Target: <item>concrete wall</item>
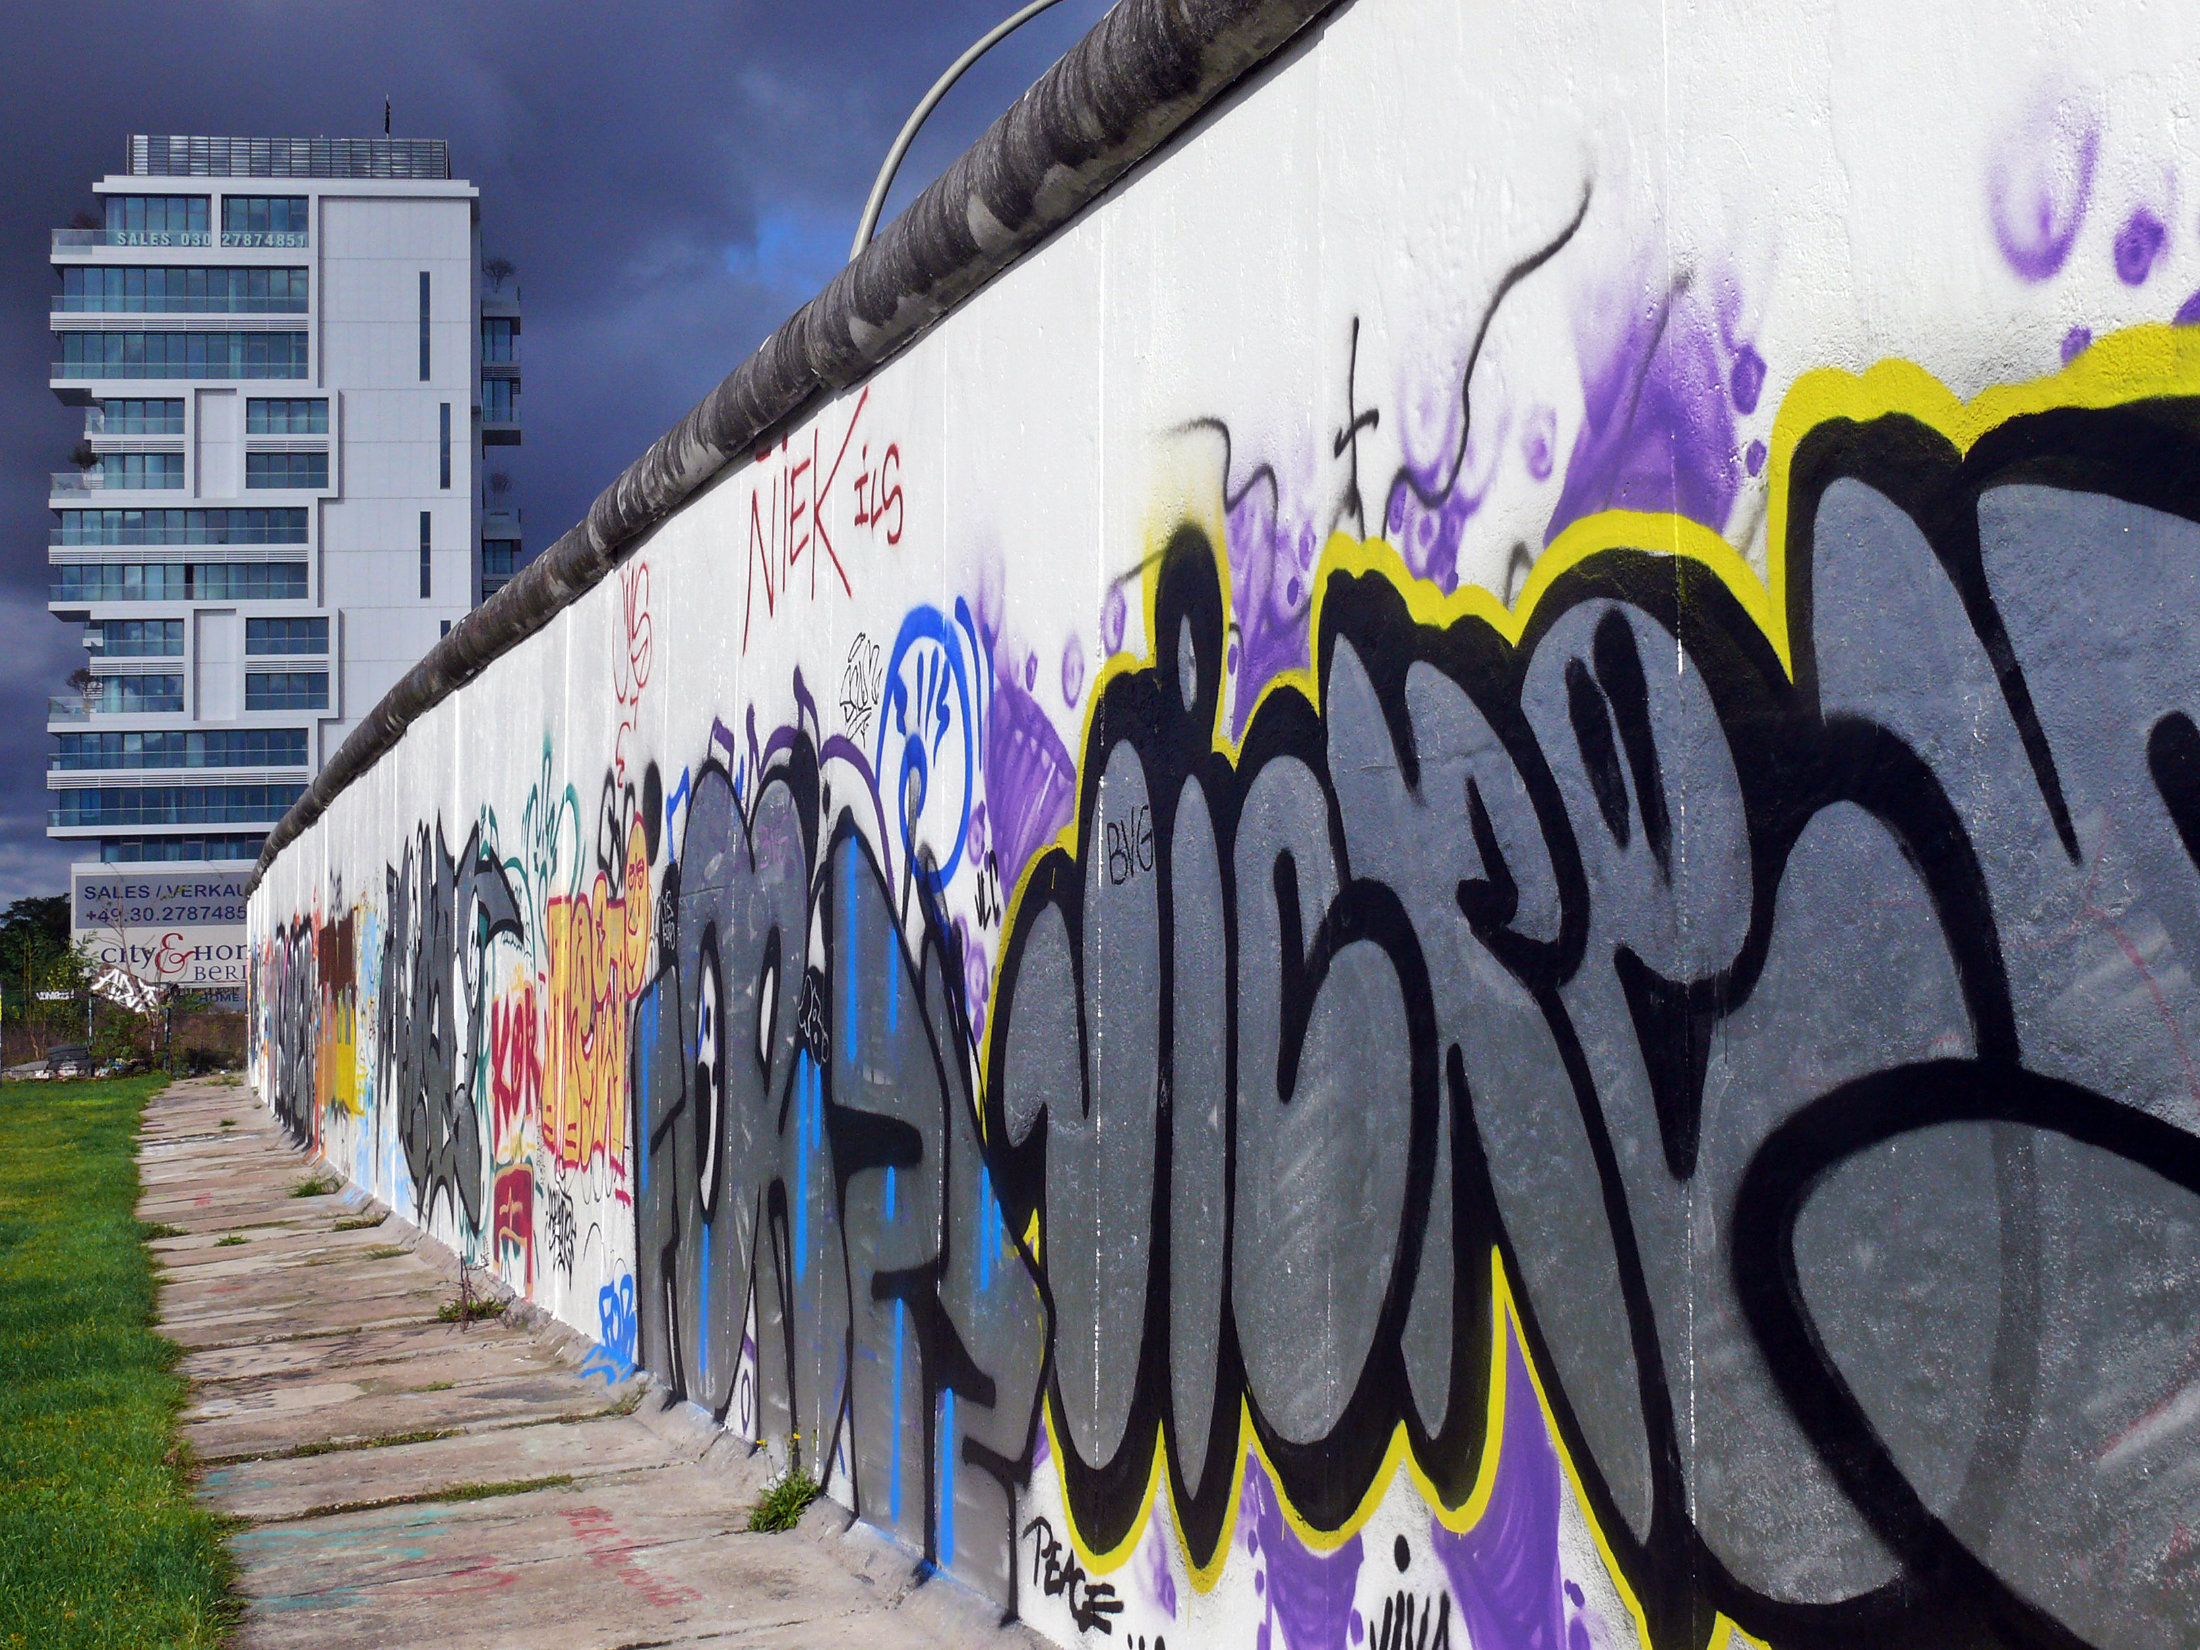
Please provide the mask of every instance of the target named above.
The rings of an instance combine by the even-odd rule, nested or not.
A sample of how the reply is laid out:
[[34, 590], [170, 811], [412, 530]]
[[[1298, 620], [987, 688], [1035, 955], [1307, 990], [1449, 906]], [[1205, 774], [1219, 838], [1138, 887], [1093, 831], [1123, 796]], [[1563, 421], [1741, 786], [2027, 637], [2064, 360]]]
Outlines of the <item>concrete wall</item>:
[[602, 1342], [607, 1374], [639, 1362], [1060, 1642], [1192, 1646], [2189, 1645], [2199, 1641], [2200, 1341], [2200, 644], [2200, 329], [2200, 169], [2191, 156], [2200, 24], [2178, 7], [1492, 8], [1362, 0], [889, 366], [696, 498], [605, 581], [427, 717], [273, 864], [255, 900], [258, 1080], [297, 1138]]

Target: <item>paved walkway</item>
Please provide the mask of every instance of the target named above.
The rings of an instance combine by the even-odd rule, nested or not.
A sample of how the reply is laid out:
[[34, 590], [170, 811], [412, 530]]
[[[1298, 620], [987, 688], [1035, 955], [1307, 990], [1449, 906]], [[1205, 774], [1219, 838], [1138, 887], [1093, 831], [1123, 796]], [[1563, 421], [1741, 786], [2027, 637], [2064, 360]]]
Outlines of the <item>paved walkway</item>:
[[588, 1343], [538, 1318], [455, 1325], [436, 1316], [457, 1294], [450, 1256], [352, 1191], [294, 1197], [312, 1170], [246, 1089], [193, 1081], [170, 1088], [148, 1108], [141, 1141], [141, 1218], [183, 1230], [152, 1245], [162, 1270], [161, 1331], [187, 1349], [180, 1369], [194, 1384], [184, 1426], [210, 1504], [244, 1521], [232, 1539], [249, 1603], [237, 1650], [511, 1646], [539, 1650], [658, 1646], [1037, 1646], [1043, 1643], [954, 1582], [924, 1578], [908, 1554], [821, 1502], [797, 1531], [771, 1537], [741, 1533], [767, 1473], [763, 1459], [637, 1378], [617, 1385], [580, 1373]]

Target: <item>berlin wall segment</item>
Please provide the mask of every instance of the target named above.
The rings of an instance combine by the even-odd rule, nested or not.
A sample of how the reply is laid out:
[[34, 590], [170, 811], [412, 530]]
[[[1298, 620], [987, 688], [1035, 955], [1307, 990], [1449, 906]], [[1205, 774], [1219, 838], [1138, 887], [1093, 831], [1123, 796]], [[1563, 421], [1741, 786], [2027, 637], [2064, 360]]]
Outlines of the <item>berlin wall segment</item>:
[[[1065, 1642], [1314, 1646], [2183, 1645], [2200, 1633], [2190, 1417], [2200, 1317], [2200, 1012], [2187, 962], [2200, 931], [2200, 328], [2128, 325], [2068, 347], [2064, 370], [1959, 397], [1917, 365], [1769, 367], [1738, 306], [1680, 279], [1568, 357], [1578, 404], [1483, 391], [1475, 367], [1505, 308], [1600, 240], [1594, 187], [1487, 272], [1443, 346], [1442, 396], [1380, 393], [1358, 316], [1335, 314], [1334, 389], [1293, 428], [1198, 407], [1106, 441], [1152, 457], [1148, 497], [1058, 577], [1004, 576], [940, 437], [945, 348], [893, 365], [700, 499], [541, 635], [440, 708], [276, 861], [254, 902], [256, 1047], [263, 1090], [292, 1135], [595, 1336], [609, 1378], [641, 1365], [937, 1564]], [[2079, 240], [2103, 138], [2082, 114], [2037, 116], [1984, 183], [1985, 252], [2027, 288], [2056, 280]], [[2137, 291], [2162, 253], [2131, 218], [2098, 231], [2116, 284]]]

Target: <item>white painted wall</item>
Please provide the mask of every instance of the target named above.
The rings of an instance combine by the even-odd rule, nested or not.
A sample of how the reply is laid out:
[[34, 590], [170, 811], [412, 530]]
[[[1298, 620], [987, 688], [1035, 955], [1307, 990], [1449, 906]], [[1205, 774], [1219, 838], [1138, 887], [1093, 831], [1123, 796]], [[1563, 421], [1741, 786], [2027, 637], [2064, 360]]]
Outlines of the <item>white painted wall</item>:
[[[1788, 659], [1800, 541], [1773, 542], [1799, 442], [1847, 417], [1906, 412], [1957, 448], [2010, 417], [2200, 390], [2194, 334], [2159, 324], [2200, 290], [2200, 21], [2174, 7], [1472, 8], [1363, 0], [857, 390], [706, 490], [610, 578], [424, 719], [274, 865], [253, 901], [262, 1091], [339, 1168], [607, 1345], [607, 1369], [633, 1357], [649, 1154], [626, 1115], [638, 1003], [668, 960], [652, 935], [675, 860], [688, 895], [725, 871], [680, 856], [706, 766], [729, 769], [753, 807], [779, 729], [821, 754], [822, 844], [850, 830], [902, 887], [904, 955], [920, 964], [928, 934], [966, 945], [957, 1007], [970, 1025], [1002, 1014], [1002, 902], [1031, 922], [1040, 895], [971, 863], [970, 823], [982, 811], [996, 843], [1023, 796], [964, 760], [958, 722], [928, 747], [929, 789], [908, 836], [951, 865], [928, 926], [895, 816], [908, 709], [883, 743], [880, 688], [899, 683], [913, 707], [952, 651], [995, 730], [1033, 715], [1086, 781], [1095, 702], [1104, 682], [1159, 663], [1177, 639], [1147, 635], [1154, 565], [1189, 522], [1228, 558], [1232, 651], [1216, 761], [1251, 764], [1235, 741], [1257, 698], [1308, 662], [1309, 601], [1330, 575], [1367, 567], [1413, 614], [1395, 638], [1402, 658], [1449, 626], [1528, 624], [1518, 744], [1540, 746], [1587, 870], [1580, 898], [1598, 912], [1662, 874], [1661, 943], [1716, 949], [1711, 937], [1797, 910], [1720, 860], [1726, 744], [1669, 744], [1675, 866], [1602, 858], [1584, 747], [1569, 744], [1557, 662], [1588, 596], [1549, 582], [1594, 549], [1637, 547], [1710, 571], [1653, 707], [1697, 703], [1708, 672], [1735, 748], [1769, 728], [1767, 749], [1816, 749], [1784, 678], [1746, 690], [1732, 658]], [[2184, 1402], [2175, 1356], [2190, 1339], [2190, 1262], [2165, 1258], [2150, 1284], [2086, 1250], [2045, 1289], [2030, 1455], [1988, 1487], [1996, 1518], [1954, 1503], [1969, 1456], [1900, 1458], [1932, 1528], [1889, 1534], [1805, 1436], [1727, 1289], [1736, 1192], [1708, 1172], [1639, 1205], [1645, 1251], [1669, 1242], [1686, 1310], [1658, 1305], [1665, 1386], [1694, 1476], [1681, 1516], [1707, 1545], [1678, 1558], [1630, 1521], [1628, 1419], [1566, 1349], [1623, 1305], [1597, 1273], [1535, 1265], [1544, 1242], [1591, 1230], [1605, 1205], [1590, 1189], [1524, 1224], [1507, 1204], [1509, 1296], [1541, 1327], [1499, 1319], [1486, 1470], [1445, 1488], [1429, 1464], [1442, 1452], [1378, 1429], [1390, 1449], [1366, 1499], [1330, 1517], [1279, 1505], [1277, 1444], [1233, 1458], [1225, 1538], [1211, 1565], [1134, 1449], [1120, 1529], [1077, 1504], [1053, 1407], [1001, 1507], [958, 1451], [980, 1406], [934, 1417], [945, 1502], [891, 1504], [868, 1463], [888, 1445], [850, 1411], [834, 1491], [1066, 1643], [1363, 1645], [1413, 1610], [1441, 1612], [1453, 1644], [1701, 1643], [1672, 1598], [1735, 1624], [1736, 1643], [1845, 1633], [1938, 1643], [1939, 1618], [1876, 1590], [1945, 1536], [1965, 1579], [1946, 1596], [1955, 1621], [2052, 1620], [2077, 1641], [2164, 1646], [2187, 1640], [2200, 1605], [2171, 1533], [2196, 1517], [2183, 1436], [2130, 1430]], [[2060, 875], [2046, 805], [1999, 788], [2027, 772], [1985, 646], [1929, 557], [1817, 548], [1826, 666], [1851, 669], [1944, 789], [1977, 849], [1997, 929], [1981, 943], [2011, 958], [2014, 1025], [2041, 1081], [2072, 1082], [2190, 1138], [2181, 1040], [2200, 1034], [2187, 957], [2200, 929], [2177, 881], [2165, 792], [2147, 789], [2142, 716], [2117, 696], [2156, 667], [2178, 681], [2189, 525], [2163, 492], [2112, 541], [2054, 540], [2052, 600], [1995, 584], [2043, 703], [2079, 702], [2106, 732], [2048, 719], [2071, 776], [2113, 747], [2128, 778], [2087, 802], [2073, 777], [2072, 838], [2100, 872], [2040, 893], [2025, 877]], [[1889, 1062], [1984, 1058], [1988, 1032], [1913, 961], [1901, 912], [1962, 926], [1883, 839], [1871, 876], [1823, 869], [1825, 928], [1783, 979], [1837, 964], [1789, 1021], [1721, 1020], [1705, 1100], [1707, 1141]], [[389, 873], [435, 843], [513, 901], [508, 932], [445, 963], [461, 993], [454, 1103], [475, 1177], [409, 1168]], [[1878, 1448], [1991, 1404], [1910, 1336], [1959, 1335], [1924, 1282], [1860, 1398]], [[2035, 1173], [2054, 1207], [2129, 1214], [2123, 1254], [2177, 1247], [2194, 1211], [2153, 1165], [2061, 1158], [2042, 1124]], [[1069, 1298], [1077, 1244], [1114, 1228], [1050, 1177], [1039, 1232], [1061, 1333], [1095, 1392], [1055, 1395], [1087, 1409], [1137, 1360]], [[1647, 1056], [1587, 962], [1553, 999], [1590, 1037], [1581, 1082], [1646, 1108]], [[1467, 1060], [1542, 1022], [1526, 992], [1467, 938], [1429, 963], [1438, 992], [1488, 989]], [[610, 1087], [578, 1154], [560, 1151], [561, 1102], [537, 1092], [583, 1059], [580, 1029], [599, 1006]], [[411, 363], [411, 317], [330, 293], [331, 358], [340, 347]], [[1555, 1143], [1576, 1097], [1555, 1054], [1527, 1077], [1473, 1066], [1478, 1125], [1533, 1078]], [[1350, 1307], [1335, 1245], [1299, 1279], [1300, 1305], [1235, 1333], [1293, 1335]], [[851, 1014], [855, 976], [829, 973], [837, 893], [818, 847], [804, 958]], [[941, 1308], [1011, 1390], [1017, 1306]], [[957, 1266], [1026, 1236], [981, 1200], [941, 1217]], [[336, 593], [356, 649], [394, 653], [406, 604]], [[354, 998], [312, 984], [314, 930], [349, 920], [358, 959]], [[724, 1420], [784, 1453], [786, 1419], [759, 1413], [752, 1352], [726, 1386]], [[1135, 1040], [1159, 1004], [1134, 993], [1057, 1042], [1073, 1072], [1079, 1037]], [[1240, 1310], [1297, 1250], [1244, 1244], [1229, 1261]], [[1397, 1049], [1361, 1048], [1337, 1091], [1371, 1108]], [[2148, 573], [2163, 623], [2106, 604], [2110, 568]], [[858, 1366], [902, 1342], [875, 1338], [860, 1254], [848, 1295]], [[1030, 1113], [989, 1114], [985, 1161], [998, 1189]], [[2166, 1305], [2113, 1324], [2084, 1265]], [[1394, 758], [1374, 738], [1326, 753], [1339, 789]], [[413, 438], [349, 400], [358, 455]], [[1921, 1160], [1910, 1181], [1970, 1209], [1957, 1165]], [[1628, 1175], [1652, 1174], [1656, 1131], [1616, 1123]], [[732, 1017], [727, 1059], [771, 1041], [774, 1011]], [[1460, 829], [1457, 801], [1400, 805], [1413, 830]], [[997, 1098], [1000, 1048], [985, 1031], [961, 1045]], [[1441, 497], [1389, 515], [1393, 477], [1421, 475]], [[897, 637], [937, 621], [950, 644], [896, 654]], [[1998, 1274], [1958, 1275], [1961, 1299], [2000, 1301]], [[880, 1195], [876, 1168], [815, 1204]], [[1091, 1243], [1107, 1279], [1141, 1251]], [[1989, 1196], [1970, 1236], [2017, 1221]], [[1049, 1177], [1076, 1137], [1057, 1107]], [[1302, 1143], [1313, 1175], [1345, 1126]], [[585, 952], [570, 949], [572, 912], [596, 916]], [[1267, 883], [1238, 887], [1239, 931]]]

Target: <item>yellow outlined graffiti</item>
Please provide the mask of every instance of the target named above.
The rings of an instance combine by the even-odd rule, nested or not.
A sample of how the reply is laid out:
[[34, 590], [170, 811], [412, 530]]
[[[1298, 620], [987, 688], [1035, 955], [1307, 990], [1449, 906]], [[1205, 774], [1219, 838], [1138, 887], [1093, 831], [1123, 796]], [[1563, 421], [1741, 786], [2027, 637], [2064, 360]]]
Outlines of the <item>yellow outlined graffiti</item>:
[[[1788, 562], [1790, 490], [1797, 452], [1807, 437], [1831, 424], [1907, 416], [1966, 454], [1989, 432], [2017, 417], [2059, 409], [2104, 409], [2159, 397], [2200, 395], [2200, 329], [2147, 324], [2104, 338], [2053, 375], [2020, 384], [1990, 387], [1966, 401], [1917, 365], [1887, 360], [1860, 373], [1828, 368], [1804, 373], [1787, 391], [1776, 414], [1769, 457], [1766, 573], [1760, 578], [1737, 548], [1710, 527], [1670, 514], [1610, 510], [1573, 523], [1544, 550], [1511, 608], [1487, 589], [1470, 585], [1449, 593], [1413, 576], [1399, 552], [1384, 539], [1330, 538], [1314, 571], [1307, 635], [1319, 638], [1330, 584], [1339, 575], [1378, 574], [1401, 595], [1414, 622], [1434, 629], [1475, 617], [1517, 645], [1545, 596], [1565, 574], [1611, 551], [1646, 552], [1690, 560], [1715, 576], [1745, 612], [1792, 681]], [[1470, 1530], [1482, 1516], [1496, 1483], [1507, 1394], [1507, 1335], [1513, 1338], [1578, 1510], [1646, 1647], [1650, 1631], [1635, 1591], [1592, 1507], [1517, 1319], [1515, 1284], [1492, 1249], [1492, 1354], [1484, 1451], [1474, 1488], [1459, 1506], [1447, 1506], [1412, 1454], [1404, 1423], [1394, 1426], [1385, 1454], [1358, 1506], [1334, 1529], [1315, 1529], [1300, 1515], [1259, 1441], [1246, 1399], [1239, 1399], [1234, 1471], [1221, 1536], [1204, 1568], [1177, 1541], [1195, 1588], [1206, 1593], [1219, 1582], [1231, 1548], [1248, 1462], [1257, 1455], [1275, 1483], [1279, 1507], [1292, 1532], [1313, 1551], [1333, 1551], [1356, 1536], [1390, 1494], [1402, 1467], [1447, 1529]], [[1168, 1420], [1158, 1421], [1142, 1499], [1121, 1542], [1095, 1550], [1071, 1517], [1069, 1535], [1080, 1561], [1097, 1575], [1123, 1567], [1145, 1538], [1157, 1494], [1167, 1477]], [[1090, 751], [1094, 720], [1111, 681], [1159, 665], [1160, 554], [1148, 556], [1143, 573], [1144, 654], [1119, 654], [1103, 667], [1086, 702], [1078, 751]], [[1205, 528], [1218, 557], [1225, 629], [1233, 628], [1230, 554], [1218, 497], [1149, 519], [1149, 543], [1156, 548], [1186, 522]], [[1235, 719], [1248, 730], [1268, 694], [1295, 688], [1322, 714], [1322, 687], [1312, 660], [1263, 682], [1250, 712]], [[1002, 934], [1016, 933], [1041, 855], [1033, 855], [1009, 896]], [[1236, 766], [1243, 742], [1231, 734], [1227, 689], [1217, 707], [1212, 749]], [[1708, 1637], [1711, 1648], [1755, 1642], [1721, 1614]], [[1049, 845], [1074, 858], [1082, 821], [1072, 818]], [[1061, 1446], [1050, 1403], [1042, 1413], [1067, 1501]], [[988, 1023], [999, 1020], [1003, 974], [993, 974]], [[1044, 1232], [1035, 1213], [1028, 1245], [1036, 1261]]]

